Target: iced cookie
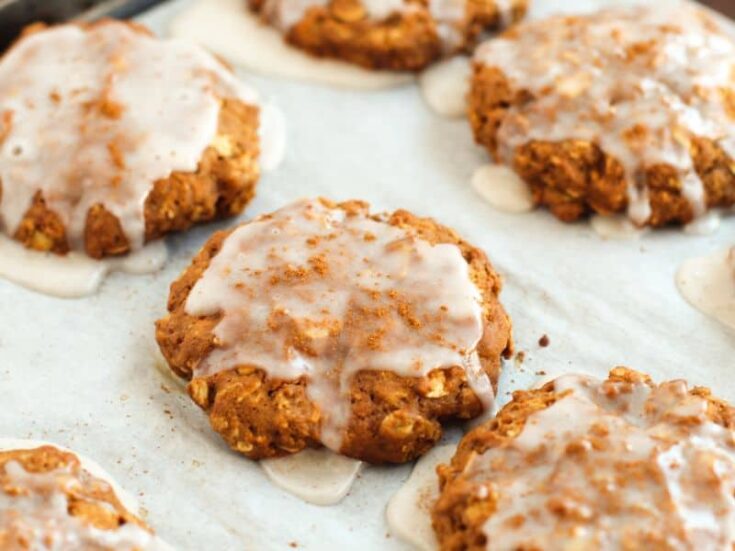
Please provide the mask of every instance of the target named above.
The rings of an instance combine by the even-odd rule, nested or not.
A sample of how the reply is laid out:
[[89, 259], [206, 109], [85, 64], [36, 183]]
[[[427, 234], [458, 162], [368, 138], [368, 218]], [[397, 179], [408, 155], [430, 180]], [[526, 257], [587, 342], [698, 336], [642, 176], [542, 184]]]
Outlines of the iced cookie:
[[78, 249], [95, 258], [124, 254], [172, 231], [184, 230], [197, 223], [238, 214], [252, 198], [259, 173], [259, 155], [269, 154], [260, 145], [273, 141], [261, 135], [273, 132], [278, 124], [270, 124], [259, 107], [257, 93], [236, 80], [231, 71], [199, 47], [185, 42], [160, 40], [138, 25], [112, 21], [89, 25], [33, 26], [0, 59], [0, 229], [29, 248], [62, 254]]
[[593, 213], [604, 215], [627, 214], [636, 226], [658, 226], [689, 223], [713, 209], [735, 205], [735, 43], [712, 15], [693, 5], [676, 2], [652, 7], [623, 7], [578, 17], [559, 17], [518, 25], [500, 37], [484, 43], [476, 50], [469, 102], [469, 117], [477, 142], [486, 147], [495, 161], [512, 167], [530, 187], [536, 204], [547, 206], [560, 219], [568, 222]]
[[374, 463], [408, 461], [427, 451], [442, 435], [442, 420], [475, 418], [491, 405], [503, 355], [511, 351], [510, 321], [499, 302], [500, 280], [483, 252], [464, 241], [453, 230], [405, 211], [379, 215], [371, 214], [366, 203], [354, 201], [339, 204], [322, 199], [300, 201], [227, 232], [215, 234], [171, 289], [168, 315], [157, 323], [157, 340], [172, 370], [189, 381], [188, 390], [193, 400], [208, 413], [212, 426], [233, 448], [254, 459], [282, 456], [310, 447], [325, 446], [337, 452]]
[[527, 0], [482, 0], [475, 2], [460, 0], [417, 1], [411, 0], [337, 0], [330, 2], [310, 0], [249, 0], [249, 6], [269, 24], [280, 30], [289, 43], [314, 55], [341, 59], [367, 68], [415, 71], [423, 68], [445, 55], [469, 49], [484, 31], [504, 27], [523, 17], [527, 6]]
[[450, 465], [439, 467], [442, 491], [433, 511], [433, 525], [443, 550], [534, 549], [731, 549], [735, 543], [735, 504], [732, 497], [735, 490], [735, 410], [703, 388], [690, 389], [682, 379], [655, 385], [648, 376], [625, 368], [615, 368], [605, 381], [574, 375], [563, 376], [537, 390], [518, 391], [495, 418], [464, 436]]
[[0, 548], [10, 550], [63, 550], [67, 549], [105, 551], [170, 551], [170, 547], [154, 535], [150, 527], [130, 509], [129, 500], [98, 466], [80, 458], [72, 452], [40, 443], [0, 439]]

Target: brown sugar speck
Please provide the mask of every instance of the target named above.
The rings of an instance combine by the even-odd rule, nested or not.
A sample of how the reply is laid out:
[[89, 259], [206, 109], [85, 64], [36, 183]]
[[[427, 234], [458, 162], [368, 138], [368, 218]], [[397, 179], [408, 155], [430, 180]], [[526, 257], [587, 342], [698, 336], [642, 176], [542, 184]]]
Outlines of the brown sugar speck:
[[319, 254], [313, 256], [309, 258], [309, 263], [313, 270], [320, 275], [326, 275], [328, 271], [329, 265], [324, 254]]

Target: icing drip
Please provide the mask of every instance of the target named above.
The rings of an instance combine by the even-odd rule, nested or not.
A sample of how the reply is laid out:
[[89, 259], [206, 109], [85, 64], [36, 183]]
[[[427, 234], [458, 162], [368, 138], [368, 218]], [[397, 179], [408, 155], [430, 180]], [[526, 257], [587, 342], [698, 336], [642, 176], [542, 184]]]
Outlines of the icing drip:
[[712, 16], [696, 7], [674, 3], [652, 7], [635, 7], [604, 11], [581, 17], [557, 17], [519, 27], [517, 32], [484, 43], [476, 52], [475, 62], [500, 68], [515, 88], [530, 91], [534, 100], [510, 107], [498, 130], [499, 158], [511, 165], [516, 148], [533, 140], [555, 142], [568, 139], [584, 140], [598, 144], [602, 150], [619, 161], [625, 170], [628, 184], [628, 216], [638, 225], [645, 224], [651, 214], [648, 189], [641, 170], [659, 164], [671, 165], [678, 172], [683, 194], [697, 217], [706, 211], [706, 200], [702, 181], [695, 171], [690, 152], [692, 136], [713, 139], [735, 159], [731, 137], [735, 132], [735, 114], [728, 110], [725, 94], [732, 91], [735, 45]]
[[110, 22], [86, 29], [73, 25], [57, 26], [25, 37], [0, 60], [0, 90], [3, 139], [0, 143], [0, 179], [3, 185], [0, 206], [0, 227], [9, 234], [14, 234], [37, 192], [42, 194], [49, 209], [57, 214], [66, 227], [71, 247], [81, 249], [88, 210], [99, 203], [118, 218], [133, 249], [142, 248], [145, 232], [144, 203], [155, 182], [177, 171], [194, 172], [203, 153], [216, 137], [221, 98], [234, 97], [253, 104], [258, 99], [255, 93], [238, 82], [224, 66], [197, 46], [175, 41], [162, 41], [136, 31], [126, 24]]
[[514, 17], [514, 10], [517, 4], [516, 0], [494, 0], [499, 15], [500, 23], [502, 27], [509, 27], [513, 23]]
[[[136, 524], [128, 523], [114, 530], [99, 529], [70, 514], [67, 492], [72, 493], [89, 475], [83, 471], [78, 473], [70, 464], [49, 472], [41, 473], [29, 473], [17, 461], [8, 461], [0, 473], [2, 484], [0, 488], [0, 533], [6, 537], [10, 547], [2, 547], [9, 551], [30, 549], [51, 551], [69, 549], [96, 551], [107, 549], [126, 551], [148, 551], [168, 549], [151, 533]], [[109, 506], [106, 502], [100, 501], [96, 505]], [[98, 479], [95, 484], [107, 484]], [[23, 542], [16, 547], [14, 541]], [[85, 501], [93, 499], [86, 496]]]
[[273, 377], [290, 380], [307, 377], [309, 398], [322, 410], [322, 442], [334, 451], [340, 450], [342, 433], [350, 416], [350, 388], [353, 375], [363, 369], [388, 370], [407, 377], [423, 377], [436, 368], [463, 366], [475, 393], [483, 400], [492, 401], [492, 388], [480, 365], [476, 348], [483, 331], [480, 290], [470, 281], [467, 264], [458, 247], [449, 244], [431, 245], [409, 231], [369, 217], [364, 207], [350, 214], [317, 201], [301, 201], [241, 226], [225, 239], [222, 248], [190, 293], [185, 309], [189, 315], [201, 316], [221, 312], [223, 316], [213, 332], [221, 344], [198, 365], [193, 375], [200, 377], [240, 365], [255, 365]]
[[461, 46], [465, 40], [465, 31], [462, 26], [466, 23], [466, 0], [429, 0], [428, 3], [430, 13], [436, 24], [437, 32], [441, 41], [445, 53], [449, 53], [455, 50]]
[[476, 457], [465, 469], [466, 478], [482, 481], [481, 491], [498, 495], [497, 507], [484, 526], [489, 549], [636, 549], [644, 547], [674, 549], [730, 549], [735, 542], [735, 442], [733, 432], [708, 420], [706, 400], [689, 394], [685, 381], [672, 381], [656, 387], [641, 383], [598, 380], [570, 374], [554, 381], [555, 391], [562, 396], [552, 405], [529, 416], [519, 436]]

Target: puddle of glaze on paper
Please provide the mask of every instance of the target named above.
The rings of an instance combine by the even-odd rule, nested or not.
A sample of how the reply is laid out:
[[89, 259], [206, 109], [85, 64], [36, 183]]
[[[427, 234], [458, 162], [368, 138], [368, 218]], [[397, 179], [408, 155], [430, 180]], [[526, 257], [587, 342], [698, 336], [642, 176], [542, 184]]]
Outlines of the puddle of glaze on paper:
[[354, 459], [339, 455], [325, 448], [316, 450], [307, 449], [293, 455], [275, 459], [260, 460], [261, 466], [269, 478], [275, 485], [309, 503], [323, 506], [336, 504], [343, 499], [350, 489], [361, 469], [362, 462]]
[[465, 56], [457, 56], [435, 64], [421, 73], [419, 77], [419, 84], [423, 98], [432, 111], [440, 115], [454, 118], [463, 116], [466, 111], [466, 99], [469, 89], [469, 82], [471, 71], [470, 59]]
[[321, 59], [311, 56], [287, 44], [278, 30], [261, 22], [257, 16], [249, 11], [244, 0], [200, 0], [173, 21], [170, 31], [175, 37], [196, 41], [236, 65], [266, 75], [288, 78], [352, 89], [380, 89], [402, 85], [414, 81], [414, 75], [406, 73], [367, 70], [342, 61]]
[[694, 307], [711, 316], [735, 331], [735, 247], [708, 256], [692, 259], [685, 262], [678, 271], [676, 278], [677, 287], [684, 298]]
[[167, 250], [164, 241], [156, 241], [126, 256], [101, 260], [94, 260], [83, 253], [73, 252], [63, 256], [30, 250], [19, 243], [0, 234], [0, 276], [26, 288], [45, 294], [62, 298], [77, 298], [92, 295], [97, 291], [107, 275], [113, 272], [122, 272], [130, 274], [147, 274], [156, 272], [163, 267], [167, 259]]
[[593, 230], [601, 237], [605, 239], [616, 240], [637, 239], [647, 232], [648, 228], [640, 228], [635, 225], [628, 216], [620, 215], [615, 215], [609, 216], [595, 215], [590, 218], [590, 223]]
[[434, 448], [418, 460], [409, 478], [391, 499], [386, 509], [386, 518], [390, 533], [421, 551], [434, 551], [439, 547], [431, 524], [430, 511], [439, 494], [439, 484], [436, 468], [439, 464], [448, 463], [456, 450], [456, 445], [442, 445]]
[[714, 234], [720, 228], [722, 214], [719, 212], [711, 211], [689, 223], [684, 228], [684, 232], [689, 235], [698, 236], [704, 236]]
[[496, 209], [505, 212], [515, 214], [529, 212], [535, 208], [531, 192], [525, 182], [511, 169], [502, 165], [489, 164], [480, 167], [472, 174], [471, 185], [486, 202]]

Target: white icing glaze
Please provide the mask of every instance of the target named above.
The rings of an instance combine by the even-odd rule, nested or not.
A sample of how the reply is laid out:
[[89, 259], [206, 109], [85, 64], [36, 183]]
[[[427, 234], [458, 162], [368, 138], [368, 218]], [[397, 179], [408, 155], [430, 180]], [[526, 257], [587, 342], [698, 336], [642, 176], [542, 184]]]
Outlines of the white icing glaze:
[[648, 231], [646, 228], [639, 228], [628, 217], [620, 215], [607, 216], [599, 215], [593, 215], [590, 219], [590, 223], [593, 230], [600, 236], [606, 239], [620, 240], [633, 239], [638, 239]]
[[503, 165], [489, 164], [477, 168], [471, 177], [471, 185], [484, 200], [494, 208], [501, 211], [511, 213], [522, 213], [531, 211], [534, 207], [534, 202], [530, 189], [522, 179], [511, 169]]
[[555, 390], [563, 395], [551, 406], [530, 415], [518, 437], [475, 457], [466, 467], [463, 476], [480, 484], [479, 491], [497, 494], [497, 507], [484, 526], [489, 549], [543, 548], [548, 550], [645, 548], [656, 545], [670, 549], [730, 549], [735, 541], [735, 441], [733, 432], [706, 419], [706, 403], [702, 398], [688, 395], [685, 381], [672, 381], [653, 388], [643, 383], [602, 382], [589, 377], [570, 375], [555, 380]]
[[246, 9], [244, 0], [200, 0], [181, 13], [172, 23], [171, 32], [174, 36], [198, 42], [234, 64], [263, 74], [295, 79], [353, 89], [378, 89], [398, 86], [413, 82], [413, 74], [367, 70], [342, 61], [316, 58], [288, 45], [279, 31], [261, 22], [257, 16]]
[[[113, 549], [123, 551], [172, 551], [171, 547], [153, 534], [134, 524], [127, 524], [116, 530], [102, 530], [92, 527], [68, 514], [67, 498], [61, 489], [75, 486], [81, 481], [69, 466], [46, 473], [29, 473], [17, 462], [11, 461], [5, 464], [5, 472], [12, 487], [20, 490], [19, 495], [11, 495], [0, 490], [0, 533], [7, 529], [12, 533], [16, 530], [26, 538], [33, 550], [63, 551], [70, 548], [81, 551], [90, 550]], [[77, 456], [83, 471], [109, 485], [124, 507], [135, 515], [139, 512], [136, 500], [121, 488], [103, 468], [93, 461], [60, 446], [41, 441], [0, 438], [0, 451], [25, 450], [48, 445]], [[16, 551], [22, 551], [29, 548], [21, 546]], [[17, 548], [12, 546], [6, 551], [13, 551]]]
[[698, 7], [677, 2], [654, 7], [631, 7], [604, 11], [576, 18], [557, 17], [525, 25], [512, 35], [490, 40], [479, 47], [474, 57], [477, 63], [499, 67], [517, 88], [531, 91], [535, 99], [510, 108], [498, 130], [499, 158], [510, 164], [517, 147], [532, 140], [555, 141], [577, 139], [594, 142], [622, 163], [628, 182], [629, 217], [638, 225], [645, 224], [651, 213], [647, 188], [641, 177], [641, 168], [664, 163], [678, 170], [683, 189], [696, 217], [706, 212], [703, 185], [694, 169], [689, 149], [691, 135], [716, 140], [732, 156], [735, 152], [730, 139], [735, 133], [735, 120], [727, 113], [720, 88], [732, 89], [732, 74], [735, 45], [712, 16]]
[[439, 494], [439, 484], [436, 469], [439, 464], [448, 463], [456, 450], [456, 445], [444, 445], [435, 447], [418, 460], [409, 478], [389, 501], [386, 510], [386, 518], [390, 533], [406, 542], [419, 551], [434, 551], [439, 547], [432, 527], [430, 513], [433, 506]]
[[0, 62], [0, 92], [5, 138], [0, 147], [0, 178], [3, 183], [0, 223], [8, 234], [14, 233], [37, 191], [42, 193], [47, 204], [64, 222], [72, 248], [81, 249], [87, 212], [94, 204], [101, 204], [119, 219], [123, 230], [134, 249], [142, 248], [144, 237], [144, 203], [155, 182], [177, 171], [195, 171], [202, 155], [216, 136], [221, 98], [230, 97], [256, 104], [257, 94], [237, 81], [223, 65], [197, 46], [175, 41], [164, 41], [133, 31], [123, 23], [109, 23], [85, 30], [74, 25], [59, 26], [25, 37]]
[[147, 274], [156, 272], [165, 265], [168, 253], [164, 241], [152, 242], [141, 249], [122, 257], [113, 257], [100, 261], [92, 259], [83, 253], [73, 252], [63, 256], [30, 250], [0, 233], [0, 276], [17, 284], [38, 292], [62, 298], [75, 298], [92, 295], [97, 291], [107, 275], [116, 271], [132, 274]]
[[448, 117], [462, 117], [466, 111], [466, 98], [468, 91], [471, 68], [469, 59], [465, 56], [456, 56], [435, 64], [423, 71], [419, 77], [419, 84], [424, 99], [429, 107], [437, 114]]
[[194, 376], [204, 376], [240, 365], [255, 365], [273, 377], [289, 380], [307, 377], [307, 394], [322, 412], [321, 441], [332, 450], [340, 451], [343, 430], [350, 415], [349, 392], [353, 375], [364, 369], [389, 370], [404, 376], [423, 377], [434, 369], [461, 365], [477, 395], [489, 406], [492, 401], [492, 388], [480, 365], [476, 349], [483, 330], [480, 292], [469, 278], [468, 266], [457, 246], [447, 244], [431, 245], [411, 232], [368, 217], [365, 209], [350, 216], [317, 200], [304, 200], [239, 227], [227, 239], [189, 295], [185, 311], [196, 316], [222, 312], [223, 316], [213, 332], [221, 344], [197, 366]]
[[308, 449], [286, 457], [274, 459], [261, 460], [260, 464], [272, 482], [286, 491], [310, 503], [323, 506], [336, 504], [342, 500], [350, 490], [362, 467], [363, 462], [340, 455], [324, 448], [318, 450]]
[[735, 330], [735, 247], [705, 257], [692, 259], [684, 263], [677, 272], [676, 281], [679, 291], [690, 304], [734, 330]]

